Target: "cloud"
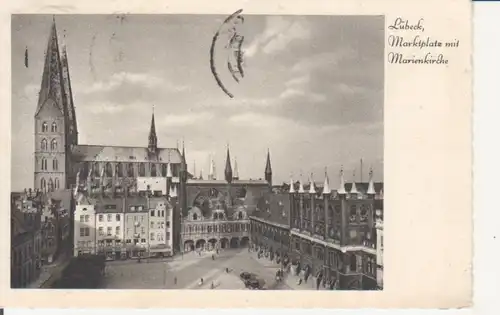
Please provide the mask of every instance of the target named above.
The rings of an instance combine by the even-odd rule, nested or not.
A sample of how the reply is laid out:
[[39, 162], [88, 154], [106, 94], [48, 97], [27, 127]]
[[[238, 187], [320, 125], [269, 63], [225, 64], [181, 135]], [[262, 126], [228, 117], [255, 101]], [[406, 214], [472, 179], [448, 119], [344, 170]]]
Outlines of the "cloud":
[[144, 73], [119, 72], [111, 75], [108, 79], [101, 81], [96, 82], [90, 86], [82, 89], [82, 92], [86, 94], [110, 91], [119, 89], [122, 86], [129, 85], [139, 85], [143, 87], [149, 89], [160, 88], [167, 88], [174, 91], [182, 91], [187, 88], [183, 86], [177, 86], [168, 83], [161, 78], [156, 76]]
[[311, 71], [315, 70], [319, 68], [329, 67], [338, 65], [342, 61], [346, 61], [346, 59], [353, 59], [357, 57], [355, 51], [348, 48], [344, 48], [334, 52], [327, 52], [314, 55], [305, 58], [299, 61], [292, 66], [291, 71], [294, 72], [307, 73]]
[[306, 74], [298, 77], [295, 77], [289, 80], [285, 83], [285, 86], [289, 87], [299, 85], [304, 85], [309, 83], [311, 79], [310, 74]]
[[296, 40], [300, 40], [309, 39], [311, 36], [311, 31], [308, 23], [302, 19], [292, 19], [279, 16], [271, 16], [266, 18], [266, 27], [264, 31], [253, 40], [245, 50], [245, 57], [252, 57], [260, 51], [266, 54], [273, 54], [287, 48], [290, 43]]
[[118, 104], [112, 103], [93, 103], [95, 104], [87, 105], [85, 108], [92, 114], [114, 114], [119, 113], [124, 111], [125, 107]]
[[165, 126], [174, 127], [195, 125], [212, 120], [215, 116], [211, 113], [207, 112], [200, 113], [193, 113], [174, 115], [172, 114], [164, 116], [159, 120], [159, 124]]

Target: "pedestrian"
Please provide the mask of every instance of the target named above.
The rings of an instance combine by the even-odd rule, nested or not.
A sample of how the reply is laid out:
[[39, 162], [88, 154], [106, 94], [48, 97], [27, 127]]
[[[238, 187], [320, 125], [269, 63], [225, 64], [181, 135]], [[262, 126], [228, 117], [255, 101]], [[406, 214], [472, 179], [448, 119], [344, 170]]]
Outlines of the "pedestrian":
[[177, 277], [174, 277], [174, 285], [177, 285]]
[[214, 283], [212, 281], [211, 285], [211, 289], [214, 289]]
[[202, 285], [204, 283], [204, 279], [202, 277], [200, 282], [201, 282]]
[[226, 267], [226, 273], [229, 273], [229, 269], [230, 268]]

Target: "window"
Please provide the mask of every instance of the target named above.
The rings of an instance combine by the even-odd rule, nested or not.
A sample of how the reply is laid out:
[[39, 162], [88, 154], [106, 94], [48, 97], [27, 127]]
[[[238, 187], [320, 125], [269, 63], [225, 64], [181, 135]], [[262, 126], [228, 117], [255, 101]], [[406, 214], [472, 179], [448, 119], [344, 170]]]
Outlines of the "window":
[[90, 234], [90, 228], [85, 228], [85, 236], [89, 236]]
[[131, 242], [131, 239], [127, 239], [126, 242], [128, 244], [132, 243]]
[[118, 223], [121, 219], [120, 214], [116, 214], [116, 221], [118, 221]]
[[56, 139], [52, 139], [50, 147], [51, 149], [51, 151], [57, 151], [57, 141]]
[[50, 179], [49, 178], [48, 187], [49, 192], [53, 192], [54, 190], [54, 185], [52, 179]]
[[144, 234], [145, 232], [145, 227], [141, 227], [141, 234]]
[[111, 236], [112, 234], [112, 227], [107, 227], [107, 236]]
[[51, 126], [51, 132], [57, 132], [57, 126], [56, 122], [53, 122]]
[[112, 221], [112, 214], [107, 214], [107, 221], [110, 222]]
[[143, 207], [142, 206], [138, 206], [137, 209], [138, 211], [142, 211], [143, 209]]
[[166, 235], [166, 240], [170, 240], [170, 232], [167, 232]]
[[60, 187], [59, 180], [57, 177], [54, 182], [55, 184], [55, 188], [57, 191]]
[[155, 216], [155, 210], [151, 210], [150, 212], [150, 216], [153, 217]]
[[130, 177], [134, 177], [134, 168], [133, 163], [128, 163], [127, 170], [127, 176]]
[[135, 211], [135, 206], [131, 206], [130, 209], [131, 211]]
[[46, 151], [48, 147], [47, 142], [47, 140], [46, 139], [42, 139], [41, 142], [41, 149], [42, 151]]
[[87, 208], [83, 208], [82, 211], [87, 211]]
[[104, 228], [103, 227], [99, 227], [98, 230], [99, 235], [102, 236], [104, 235]]
[[170, 221], [166, 221], [166, 227], [169, 228], [170, 228]]
[[115, 166], [115, 173], [117, 177], [123, 177], [123, 174], [122, 167], [121, 163], [117, 163]]
[[43, 122], [42, 127], [42, 132], [48, 132], [48, 126], [47, 122]]
[[[89, 222], [89, 218], [90, 220], [89, 216], [90, 215], [85, 215], [85, 222]], [[85, 208], [84, 207], [84, 209], [85, 209]]]
[[155, 240], [155, 234], [154, 233], [150, 233], [150, 240], [153, 241]]
[[44, 178], [42, 178], [40, 184], [42, 191], [45, 191], [46, 189], [46, 182]]
[[240, 211], [238, 214], [238, 219], [241, 220], [243, 219], [243, 213]]
[[146, 243], [146, 239], [141, 239], [141, 243]]
[[150, 228], [153, 229], [154, 229], [154, 222], [151, 222], [150, 224]]
[[161, 226], [161, 229], [164, 229], [165, 227], [164, 222], [160, 222]]
[[120, 235], [120, 228], [118, 225], [115, 229], [115, 235]]
[[84, 215], [80, 215], [80, 222], [84, 222]]
[[41, 170], [47, 170], [47, 160], [44, 158], [42, 158], [41, 163]]
[[98, 218], [99, 218], [99, 222], [103, 222], [103, 216], [101, 213]]
[[151, 176], [154, 177], [158, 176], [157, 175], [157, 173], [156, 164], [152, 163], [150, 167], [151, 172]]
[[109, 163], [106, 163], [105, 168], [105, 176], [108, 177], [112, 177], [113, 175], [113, 173], [111, 163], [107, 162]]
[[140, 176], [144, 177], [145, 175], [145, 167], [144, 163], [140, 163], [139, 166], [139, 176]]
[[197, 220], [197, 214], [195, 213], [194, 212], [192, 216], [193, 220]]
[[161, 167], [161, 173], [163, 177], [166, 177], [167, 173], [167, 166], [166, 164], [162, 164]]

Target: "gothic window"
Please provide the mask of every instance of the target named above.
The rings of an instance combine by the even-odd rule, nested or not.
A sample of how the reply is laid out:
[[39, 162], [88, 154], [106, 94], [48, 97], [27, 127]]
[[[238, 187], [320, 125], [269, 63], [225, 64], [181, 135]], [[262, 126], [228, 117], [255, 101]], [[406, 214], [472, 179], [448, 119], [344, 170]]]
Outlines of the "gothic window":
[[57, 151], [57, 141], [56, 139], [52, 139], [50, 146], [52, 152], [53, 151]]
[[48, 190], [49, 192], [53, 192], [54, 190], [54, 185], [52, 179], [49, 179], [48, 186]]
[[105, 171], [106, 177], [111, 177], [113, 176], [112, 167], [110, 162], [107, 162], [105, 167]]
[[53, 133], [57, 132], [57, 126], [56, 122], [53, 122], [51, 126], [51, 132], [55, 132]]
[[193, 213], [192, 217], [195, 222], [198, 218], [197, 219], [197, 214], [195, 213]]
[[46, 139], [42, 139], [41, 144], [41, 149], [42, 151], [46, 151], [47, 149], [47, 141]]
[[55, 189], [58, 190], [60, 188], [59, 179], [56, 178], [55, 181]]
[[238, 214], [238, 219], [241, 220], [243, 219], [243, 213], [240, 211]]
[[47, 160], [44, 158], [42, 158], [41, 163], [41, 170], [47, 170]]
[[115, 166], [115, 174], [117, 174], [117, 177], [123, 177], [122, 167], [121, 163], [117, 163]]
[[140, 176], [144, 177], [145, 175], [145, 167], [144, 163], [140, 163], [139, 166], [139, 176]]
[[53, 159], [53, 170], [56, 171], [58, 170], [58, 161], [57, 159]]
[[127, 176], [130, 177], [134, 177], [134, 167], [132, 163], [128, 163], [127, 172]]
[[42, 127], [42, 132], [48, 132], [48, 126], [47, 122], [43, 122]]
[[167, 164], [162, 164], [161, 167], [161, 173], [163, 177], [166, 177], [167, 171]]
[[42, 177], [40, 184], [42, 192], [43, 191], [47, 190], [46, 189], [46, 180], [43, 178]]
[[156, 164], [152, 163], [150, 167], [151, 172], [151, 176], [154, 177], [158, 176], [157, 175]]
[[357, 209], [356, 205], [351, 205], [350, 210], [350, 214], [349, 219], [352, 223], [353, 222], [356, 220], [357, 211]]

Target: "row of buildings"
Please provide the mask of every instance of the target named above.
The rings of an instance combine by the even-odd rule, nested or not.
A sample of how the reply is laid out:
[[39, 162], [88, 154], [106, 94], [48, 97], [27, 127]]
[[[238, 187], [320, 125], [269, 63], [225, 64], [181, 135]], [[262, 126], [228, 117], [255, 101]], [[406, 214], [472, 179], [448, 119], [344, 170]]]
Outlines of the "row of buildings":
[[43, 265], [51, 264], [60, 256], [66, 254], [67, 250], [71, 248], [71, 225], [70, 212], [73, 207], [69, 190], [45, 194], [39, 191], [34, 191], [30, 189], [20, 193], [11, 193], [11, 287], [15, 288], [28, 286], [39, 278]]
[[374, 183], [370, 171], [370, 181], [366, 183], [345, 183], [341, 172], [339, 188], [332, 190], [327, 175], [322, 186], [311, 181], [305, 186], [301, 181], [287, 185], [288, 192], [269, 195], [264, 209], [254, 212], [251, 217], [251, 243], [264, 253], [276, 257], [286, 257], [297, 267], [301, 276], [314, 279], [321, 278], [324, 283], [334, 282], [336, 289], [349, 290], [371, 290], [383, 288], [383, 183]]

